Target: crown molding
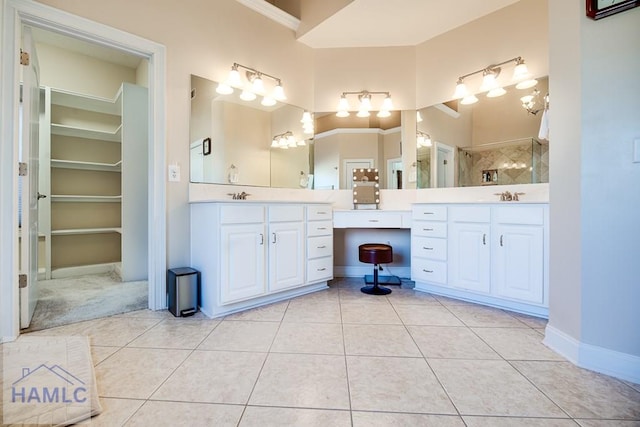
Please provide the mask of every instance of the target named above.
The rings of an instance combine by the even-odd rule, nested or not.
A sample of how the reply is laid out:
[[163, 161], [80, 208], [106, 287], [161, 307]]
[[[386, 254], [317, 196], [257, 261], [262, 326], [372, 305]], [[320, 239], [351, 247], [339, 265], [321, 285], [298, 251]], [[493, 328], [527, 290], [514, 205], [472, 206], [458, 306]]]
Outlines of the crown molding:
[[297, 31], [301, 21], [293, 16], [276, 7], [264, 0], [236, 0], [236, 1], [262, 15], [294, 31]]

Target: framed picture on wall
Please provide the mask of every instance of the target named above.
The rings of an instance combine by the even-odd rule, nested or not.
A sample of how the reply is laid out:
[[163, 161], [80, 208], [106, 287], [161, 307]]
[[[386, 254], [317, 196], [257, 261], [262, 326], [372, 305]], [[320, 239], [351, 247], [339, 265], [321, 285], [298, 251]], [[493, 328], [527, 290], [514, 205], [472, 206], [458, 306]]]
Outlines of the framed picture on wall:
[[586, 0], [586, 15], [592, 19], [597, 20], [614, 14], [640, 6], [640, 0]]
[[207, 155], [211, 154], [211, 139], [209, 138], [205, 138], [203, 141], [203, 155]]

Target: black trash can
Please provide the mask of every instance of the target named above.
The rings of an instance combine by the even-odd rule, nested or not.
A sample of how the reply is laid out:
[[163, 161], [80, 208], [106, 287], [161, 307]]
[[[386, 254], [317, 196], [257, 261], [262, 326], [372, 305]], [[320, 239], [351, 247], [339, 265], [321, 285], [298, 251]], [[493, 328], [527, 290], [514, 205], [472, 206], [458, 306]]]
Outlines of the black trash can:
[[168, 269], [167, 277], [168, 299], [169, 310], [175, 317], [184, 317], [193, 315], [198, 311], [200, 292], [200, 272], [190, 267]]

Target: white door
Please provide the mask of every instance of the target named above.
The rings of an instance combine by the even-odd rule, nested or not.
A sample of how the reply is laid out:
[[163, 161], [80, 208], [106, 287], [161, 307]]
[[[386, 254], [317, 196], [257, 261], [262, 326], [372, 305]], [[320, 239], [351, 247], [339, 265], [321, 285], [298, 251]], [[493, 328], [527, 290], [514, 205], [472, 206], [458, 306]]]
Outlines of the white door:
[[269, 290], [274, 291], [281, 290], [301, 285], [304, 283], [304, 262], [305, 258], [304, 237], [304, 224], [301, 222], [284, 222], [282, 223], [271, 223], [269, 227]]
[[401, 158], [394, 159], [389, 159], [387, 162], [387, 189], [402, 189], [402, 182], [403, 164]]
[[343, 163], [343, 172], [344, 186], [340, 186], [340, 189], [353, 189], [353, 169], [370, 169], [374, 167], [373, 165], [374, 163], [373, 159], [346, 159]]
[[499, 225], [495, 227], [494, 253], [495, 267], [494, 280], [496, 293], [501, 296], [512, 299], [541, 304], [543, 300], [543, 290], [544, 286], [543, 277], [543, 227], [537, 226], [509, 225]]
[[453, 147], [447, 145], [436, 141], [435, 146], [435, 160], [432, 164], [434, 165], [432, 173], [433, 173], [432, 180], [436, 185], [437, 188], [452, 187], [454, 186], [454, 154]]
[[226, 225], [221, 228], [221, 281], [220, 298], [221, 304], [225, 304], [246, 299], [264, 294], [266, 290], [265, 277], [265, 250], [267, 243], [263, 224], [244, 224], [240, 225]]
[[22, 39], [22, 50], [29, 55], [28, 65], [21, 66], [22, 76], [22, 101], [20, 107], [20, 162], [27, 165], [27, 174], [20, 177], [21, 194], [20, 231], [21, 250], [20, 263], [20, 275], [26, 275], [26, 286], [20, 287], [20, 325], [22, 329], [29, 326], [37, 303], [38, 293], [37, 281], [38, 267], [38, 181], [39, 159], [38, 143], [39, 131], [39, 102], [40, 98], [39, 79], [39, 73], [35, 45], [32, 40], [30, 28], [23, 26]]
[[461, 223], [455, 222], [450, 225], [449, 264], [449, 284], [455, 287], [478, 292], [486, 293], [490, 291], [490, 225], [477, 223]]

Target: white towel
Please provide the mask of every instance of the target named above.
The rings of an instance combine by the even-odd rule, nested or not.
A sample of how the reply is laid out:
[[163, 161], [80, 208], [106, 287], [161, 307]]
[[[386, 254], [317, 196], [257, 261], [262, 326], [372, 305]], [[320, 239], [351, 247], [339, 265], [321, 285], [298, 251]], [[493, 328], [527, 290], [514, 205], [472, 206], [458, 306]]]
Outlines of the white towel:
[[544, 109], [541, 120], [540, 128], [539, 130], [538, 137], [539, 139], [549, 141], [549, 113], [548, 109]]

